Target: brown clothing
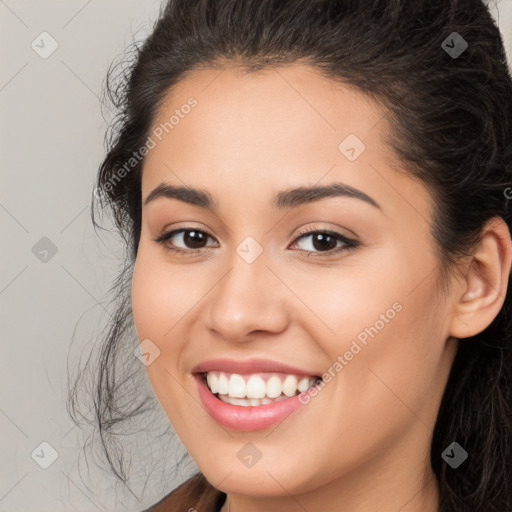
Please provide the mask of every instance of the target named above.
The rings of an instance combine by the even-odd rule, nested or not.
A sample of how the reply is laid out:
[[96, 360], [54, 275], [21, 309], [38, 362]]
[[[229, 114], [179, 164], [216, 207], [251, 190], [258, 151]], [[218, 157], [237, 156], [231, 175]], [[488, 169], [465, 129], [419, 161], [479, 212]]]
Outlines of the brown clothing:
[[226, 494], [212, 486], [201, 473], [197, 473], [190, 478], [158, 502], [142, 512], [219, 512], [224, 503], [226, 498]]

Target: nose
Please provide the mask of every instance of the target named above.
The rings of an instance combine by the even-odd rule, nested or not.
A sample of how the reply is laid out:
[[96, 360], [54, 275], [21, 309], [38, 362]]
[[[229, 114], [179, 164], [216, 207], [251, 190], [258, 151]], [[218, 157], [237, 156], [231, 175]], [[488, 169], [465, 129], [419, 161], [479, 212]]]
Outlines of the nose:
[[251, 263], [247, 262], [236, 253], [230, 261], [231, 267], [220, 280], [209, 295], [209, 299], [207, 315], [207, 325], [209, 329], [214, 331], [224, 339], [233, 342], [245, 342], [251, 340], [250, 334], [257, 332], [271, 334], [275, 334], [285, 330], [288, 322], [289, 307], [286, 287], [279, 280], [267, 266], [268, 260], [262, 255]]

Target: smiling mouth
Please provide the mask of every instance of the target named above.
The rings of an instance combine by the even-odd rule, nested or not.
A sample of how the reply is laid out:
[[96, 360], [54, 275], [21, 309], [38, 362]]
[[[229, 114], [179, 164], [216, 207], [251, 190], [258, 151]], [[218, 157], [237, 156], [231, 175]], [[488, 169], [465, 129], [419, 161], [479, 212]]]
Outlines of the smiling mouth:
[[315, 385], [322, 381], [321, 376], [309, 376], [288, 374], [279, 372], [264, 372], [249, 374], [241, 374], [219, 371], [209, 371], [200, 374], [203, 381], [214, 396], [225, 403], [244, 407], [266, 405], [293, 397], [308, 390]]

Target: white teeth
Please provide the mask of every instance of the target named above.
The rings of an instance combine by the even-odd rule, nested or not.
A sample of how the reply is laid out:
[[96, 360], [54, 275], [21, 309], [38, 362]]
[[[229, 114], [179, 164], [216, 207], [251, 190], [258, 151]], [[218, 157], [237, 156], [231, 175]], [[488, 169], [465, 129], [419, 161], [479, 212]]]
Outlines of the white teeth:
[[247, 407], [248, 406], [253, 406], [266, 405], [274, 402], [275, 401], [279, 401], [287, 398], [285, 396], [281, 396], [275, 399], [270, 399], [266, 397], [261, 399], [257, 399], [249, 398], [251, 399], [236, 398], [230, 397], [226, 395], [218, 395], [219, 399], [224, 402], [234, 405], [243, 406]]
[[308, 377], [303, 377], [298, 381], [297, 388], [301, 393], [307, 390], [310, 386], [310, 378]]
[[233, 405], [239, 405], [246, 406], [250, 405], [250, 401], [249, 403], [248, 400], [240, 398], [235, 398], [229, 397], [229, 403], [231, 403]]
[[265, 397], [266, 393], [266, 384], [264, 380], [260, 377], [254, 375], [249, 378], [247, 384], [247, 388], [246, 392], [248, 398], [257, 399]]
[[285, 379], [284, 383], [283, 384], [283, 393], [287, 396], [289, 397], [294, 396], [297, 389], [297, 378], [293, 375], [288, 375]]
[[218, 379], [216, 375], [212, 373], [208, 373], [207, 376], [207, 383], [212, 393], [214, 394], [218, 392]]
[[266, 386], [266, 396], [270, 398], [276, 398], [282, 394], [282, 386], [281, 379], [277, 376], [273, 376], [268, 379]]
[[236, 398], [246, 398], [246, 383], [242, 376], [238, 374], [232, 374], [229, 381], [229, 389], [228, 396]]
[[219, 393], [218, 398], [221, 400], [226, 403], [229, 403], [230, 398], [226, 395], [222, 394], [220, 394]]
[[206, 373], [206, 381], [209, 388], [213, 394], [218, 394], [219, 398], [224, 401], [236, 405], [264, 405], [277, 400], [295, 396], [297, 392], [302, 393], [314, 385], [316, 378], [307, 376], [298, 376], [290, 374], [286, 375], [282, 373], [270, 375], [263, 373], [248, 375], [232, 374], [219, 371], [212, 371]]
[[227, 377], [222, 371], [219, 375], [217, 382], [217, 393], [227, 395], [229, 391], [229, 382]]

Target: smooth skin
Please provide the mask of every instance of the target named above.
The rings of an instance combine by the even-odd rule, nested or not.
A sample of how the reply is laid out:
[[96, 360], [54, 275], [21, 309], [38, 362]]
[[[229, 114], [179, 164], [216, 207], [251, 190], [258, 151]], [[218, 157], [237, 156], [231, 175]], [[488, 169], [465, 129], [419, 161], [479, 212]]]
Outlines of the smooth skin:
[[[433, 201], [423, 184], [394, 169], [399, 162], [384, 141], [390, 128], [383, 107], [349, 86], [334, 83], [303, 63], [244, 75], [235, 67], [196, 70], [168, 94], [152, 128], [164, 122], [192, 96], [198, 102], [147, 155], [142, 176], [142, 201], [161, 183], [206, 189], [218, 205], [214, 211], [164, 196], [143, 205], [141, 235], [132, 283], [133, 313], [140, 340], [151, 339], [161, 353], [147, 369], [153, 388], [179, 437], [209, 482], [229, 495], [222, 512], [283, 512], [333, 510], [344, 512], [436, 512], [439, 506], [438, 488], [429, 462], [433, 427], [459, 340], [482, 332], [500, 312], [506, 294], [512, 259], [510, 232], [500, 217], [486, 224], [482, 244], [442, 288], [439, 284], [439, 267], [431, 231]], [[198, 362], [212, 358], [267, 358], [293, 365], [321, 375], [345, 354], [358, 334], [373, 325], [396, 301], [403, 307], [309, 402], [274, 427], [245, 433], [219, 426], [204, 409], [190, 371]], [[369, 195], [381, 208], [354, 197], [330, 197], [280, 211], [271, 205], [276, 194], [289, 188], [342, 182]], [[343, 241], [321, 246], [312, 234], [299, 238], [303, 229], [329, 230], [359, 242], [356, 248], [335, 253], [332, 248], [344, 247]], [[367, 147], [354, 162], [349, 160], [337, 147], [350, 134], [355, 134]], [[250, 264], [236, 252], [245, 237], [253, 237], [264, 251]], [[154, 239], [178, 228], [206, 232], [202, 243], [188, 231], [176, 234], [164, 243], [190, 252], [176, 255]], [[250, 441], [261, 453], [261, 459], [249, 469], [236, 454]]]

